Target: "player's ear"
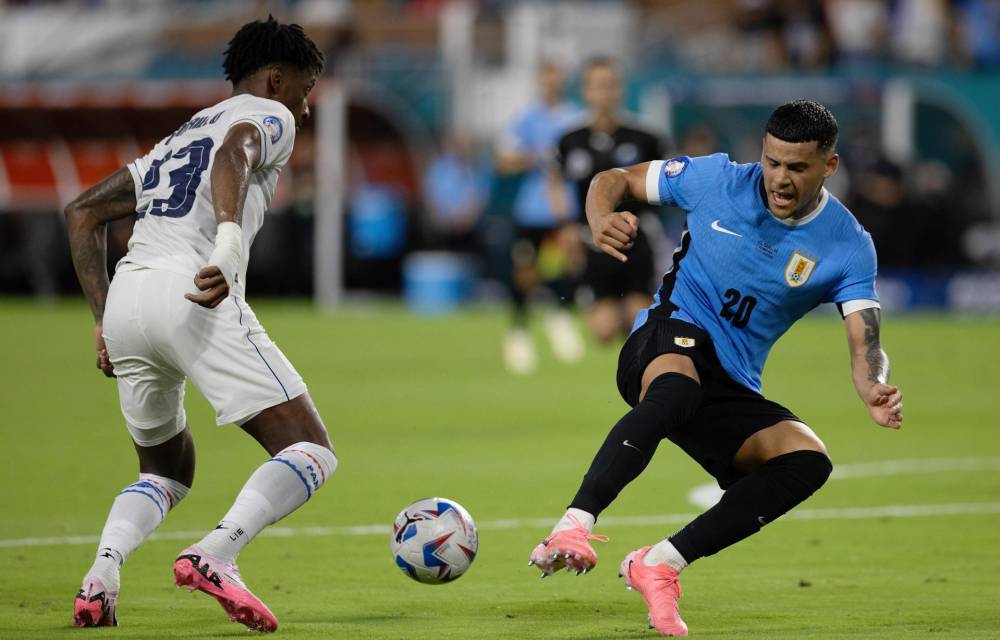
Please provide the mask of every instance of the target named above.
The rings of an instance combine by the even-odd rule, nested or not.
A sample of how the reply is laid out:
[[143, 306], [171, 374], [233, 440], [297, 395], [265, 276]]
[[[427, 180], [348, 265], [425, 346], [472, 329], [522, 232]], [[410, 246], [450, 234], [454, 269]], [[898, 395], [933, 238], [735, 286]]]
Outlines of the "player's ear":
[[282, 86], [285, 81], [280, 65], [273, 65], [269, 68], [268, 75], [268, 87], [269, 97], [280, 95]]
[[839, 167], [839, 163], [840, 159], [838, 153], [832, 152], [826, 162], [824, 173], [824, 178], [828, 178], [835, 174]]

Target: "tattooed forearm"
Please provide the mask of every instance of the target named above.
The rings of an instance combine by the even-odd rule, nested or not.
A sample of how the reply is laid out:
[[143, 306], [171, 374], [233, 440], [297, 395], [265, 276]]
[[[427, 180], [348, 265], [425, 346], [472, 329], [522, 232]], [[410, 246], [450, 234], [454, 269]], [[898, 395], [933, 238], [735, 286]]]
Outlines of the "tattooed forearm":
[[106, 239], [106, 222], [133, 215], [136, 206], [134, 189], [131, 175], [127, 169], [121, 169], [97, 185], [87, 190], [66, 207], [65, 214], [73, 262], [80, 283], [96, 321], [102, 321], [109, 283], [106, 263], [107, 256]]
[[106, 262], [106, 229], [104, 224], [88, 229], [79, 219], [71, 221], [71, 211], [67, 208], [67, 215], [69, 239], [73, 261], [77, 276], [96, 321], [102, 320], [109, 283]]
[[865, 358], [868, 368], [867, 379], [873, 383], [887, 383], [889, 375], [889, 362], [887, 356], [881, 347], [880, 338], [880, 311], [875, 308], [861, 310], [860, 314], [865, 325], [864, 334]]

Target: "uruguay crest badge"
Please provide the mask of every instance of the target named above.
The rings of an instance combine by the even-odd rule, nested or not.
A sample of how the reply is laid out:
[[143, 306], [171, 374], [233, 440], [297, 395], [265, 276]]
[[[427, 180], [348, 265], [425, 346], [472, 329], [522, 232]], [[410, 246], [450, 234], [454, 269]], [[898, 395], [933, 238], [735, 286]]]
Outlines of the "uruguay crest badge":
[[785, 281], [791, 288], [797, 288], [802, 286], [807, 282], [815, 268], [817, 259], [797, 249], [792, 255], [786, 267], [784, 274]]

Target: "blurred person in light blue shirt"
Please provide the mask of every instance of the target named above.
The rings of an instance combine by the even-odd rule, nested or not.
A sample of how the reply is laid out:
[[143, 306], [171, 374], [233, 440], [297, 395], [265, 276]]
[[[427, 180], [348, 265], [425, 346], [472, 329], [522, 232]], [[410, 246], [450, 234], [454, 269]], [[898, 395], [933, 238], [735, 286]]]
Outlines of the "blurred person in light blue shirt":
[[965, 54], [974, 68], [978, 70], [995, 70], [1000, 68], [1000, 3], [995, 0], [958, 0], [955, 5], [958, 17], [958, 24]]
[[[579, 106], [564, 99], [565, 80], [562, 72], [555, 64], [545, 63], [539, 69], [540, 95], [538, 101], [517, 115], [498, 140], [496, 166], [498, 172], [506, 174], [524, 174], [513, 209], [513, 219], [518, 226], [546, 229], [554, 229], [570, 219], [578, 218], [578, 207], [575, 202], [561, 211], [555, 211], [547, 194], [546, 172], [557, 142], [561, 135], [579, 123], [584, 114]], [[566, 194], [567, 200], [573, 196], [567, 185]]]
[[463, 252], [475, 252], [477, 246], [476, 235], [489, 194], [490, 182], [486, 168], [475, 157], [471, 141], [465, 136], [458, 134], [445, 136], [440, 153], [431, 159], [423, 179], [423, 193], [427, 214], [426, 221], [432, 244], [441, 249]]
[[580, 260], [578, 242], [574, 243], [571, 223], [578, 219], [579, 205], [569, 184], [564, 182], [560, 193], [549, 184], [548, 177], [558, 138], [582, 120], [582, 110], [564, 98], [565, 78], [561, 68], [550, 62], [544, 62], [538, 69], [538, 100], [518, 115], [498, 139], [495, 166], [499, 174], [521, 174], [523, 178], [513, 205], [514, 238], [511, 249], [512, 266], [511, 293], [513, 304], [513, 324], [504, 344], [504, 361], [510, 371], [521, 374], [531, 373], [537, 364], [534, 346], [527, 331], [528, 312], [527, 308], [528, 296], [542, 283], [555, 295], [558, 310], [546, 315], [546, 327], [556, 358], [570, 362], [579, 360], [583, 351], [582, 340], [570, 314], [573, 298], [573, 273]]

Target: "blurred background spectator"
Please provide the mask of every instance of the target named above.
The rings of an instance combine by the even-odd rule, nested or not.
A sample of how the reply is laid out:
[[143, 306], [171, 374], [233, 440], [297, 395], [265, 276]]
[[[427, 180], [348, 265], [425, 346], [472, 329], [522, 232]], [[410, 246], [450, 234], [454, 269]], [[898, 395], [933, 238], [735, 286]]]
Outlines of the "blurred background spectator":
[[476, 157], [473, 143], [469, 138], [459, 135], [449, 135], [444, 138], [441, 151], [430, 159], [423, 180], [423, 193], [426, 210], [425, 220], [428, 245], [434, 248], [470, 254], [478, 253], [479, 226], [489, 197], [490, 184], [488, 167]]
[[[586, 106], [586, 114], [581, 124], [560, 137], [557, 143], [556, 161], [550, 170], [550, 188], [557, 192], [565, 179], [572, 181], [578, 203], [585, 203], [592, 179], [601, 171], [662, 159], [667, 156], [669, 146], [660, 133], [650, 129], [622, 110], [623, 85], [622, 72], [617, 61], [608, 57], [594, 57], [585, 62], [581, 74], [581, 90]], [[608, 343], [627, 335], [638, 313], [652, 303], [651, 292], [657, 279], [654, 245], [661, 241], [655, 211], [645, 202], [627, 200], [620, 207], [640, 217], [640, 226], [625, 264], [594, 247], [586, 216], [580, 215], [580, 228], [574, 240], [581, 245], [585, 266], [578, 284], [579, 299], [583, 300], [589, 333], [597, 342]]]
[[[775, 104], [805, 96], [828, 104], [840, 120], [843, 169], [828, 187], [853, 210], [875, 237], [890, 306], [963, 307], [964, 278], [994, 278], [1000, 260], [1000, 2], [985, 0], [639, 0], [625, 1], [319, 0], [139, 2], [0, 2], [0, 209], [0, 292], [56, 296], [75, 292], [60, 208], [82, 189], [134, 158], [198, 109], [227, 95], [219, 60], [233, 26], [268, 13], [303, 24], [334, 62], [315, 94], [314, 119], [298, 134], [295, 154], [283, 175], [248, 277], [252, 294], [309, 296], [330, 300], [359, 295], [399, 295], [409, 256], [432, 249], [475, 256], [471, 300], [530, 299], [536, 280], [559, 279], [567, 260], [558, 243], [548, 243], [544, 270], [537, 269], [542, 243], [532, 248], [532, 269], [511, 269], [514, 228], [555, 229], [547, 198], [532, 195], [558, 129], [577, 116], [581, 64], [592, 56], [609, 55], [623, 61], [623, 106], [678, 140], [679, 153], [696, 156], [723, 150], [742, 163], [759, 158], [760, 124]], [[661, 215], [665, 231], [655, 253], [669, 256], [684, 219], [672, 210]], [[110, 261], [121, 255], [131, 231], [128, 220], [111, 227]], [[1000, 309], [1000, 301], [976, 300], [975, 309]], [[574, 294], [562, 287], [553, 297], [569, 304]], [[566, 210], [577, 214], [575, 197], [567, 197]]]
[[512, 323], [504, 342], [504, 361], [511, 372], [521, 374], [531, 373], [537, 364], [534, 342], [528, 329], [529, 304], [541, 285], [550, 292], [556, 308], [547, 312], [546, 324], [554, 352], [564, 361], [577, 361], [582, 355], [582, 341], [568, 314], [573, 304], [576, 269], [571, 261], [572, 223], [578, 218], [580, 205], [568, 182], [559, 179], [553, 187], [548, 182], [548, 170], [559, 138], [582, 117], [579, 107], [565, 98], [565, 74], [553, 61], [543, 61], [538, 68], [537, 79], [538, 95], [535, 103], [516, 115], [497, 141], [496, 168], [500, 173], [518, 176], [521, 180], [511, 212], [513, 231], [510, 244]]

